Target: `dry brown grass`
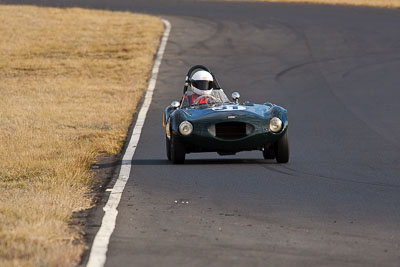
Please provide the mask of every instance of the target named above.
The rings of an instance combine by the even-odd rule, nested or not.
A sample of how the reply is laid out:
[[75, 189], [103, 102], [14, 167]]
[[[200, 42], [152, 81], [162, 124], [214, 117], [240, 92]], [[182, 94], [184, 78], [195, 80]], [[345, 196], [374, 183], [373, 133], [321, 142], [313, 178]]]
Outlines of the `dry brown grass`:
[[366, 6], [378, 7], [395, 8], [400, 8], [400, 0], [249, 0], [252, 1], [277, 2], [301, 3], [315, 3], [319, 4], [340, 5], [345, 5]]
[[79, 228], [70, 228], [69, 223], [73, 212], [88, 208], [92, 204], [89, 194], [93, 178], [89, 168], [98, 154], [118, 153], [123, 143], [136, 105], [147, 85], [147, 80], [163, 28], [161, 19], [143, 15], [78, 9], [59, 9], [0, 5], [0, 181], [0, 266], [71, 266], [78, 262], [84, 247]]

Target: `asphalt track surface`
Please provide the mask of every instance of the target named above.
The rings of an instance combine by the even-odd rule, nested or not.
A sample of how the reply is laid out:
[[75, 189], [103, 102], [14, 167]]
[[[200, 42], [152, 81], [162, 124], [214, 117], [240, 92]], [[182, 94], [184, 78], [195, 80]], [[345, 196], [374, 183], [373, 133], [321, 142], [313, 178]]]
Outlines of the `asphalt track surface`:
[[[121, 0], [109, 1], [84, 1], [30, 1], [36, 4], [63, 6], [78, 6], [102, 9], [125, 10], [159, 15], [171, 22], [172, 30], [161, 67], [155, 92], [138, 147], [132, 161], [132, 172], [120, 204], [116, 228], [111, 238], [105, 266], [400, 266], [400, 11], [368, 8], [317, 6], [319, 5], [158, 0], [136, 1]], [[222, 157], [215, 153], [189, 154], [184, 165], [172, 165], [166, 160], [163, 128], [161, 124], [163, 108], [180, 97], [187, 68], [196, 64], [204, 64], [212, 68], [226, 92], [240, 91], [241, 99], [261, 103], [269, 101], [288, 108], [291, 152], [290, 163], [281, 165], [263, 160], [261, 152], [257, 151]], [[98, 228], [102, 214], [100, 205], [89, 220], [93, 225], [92, 236]]]

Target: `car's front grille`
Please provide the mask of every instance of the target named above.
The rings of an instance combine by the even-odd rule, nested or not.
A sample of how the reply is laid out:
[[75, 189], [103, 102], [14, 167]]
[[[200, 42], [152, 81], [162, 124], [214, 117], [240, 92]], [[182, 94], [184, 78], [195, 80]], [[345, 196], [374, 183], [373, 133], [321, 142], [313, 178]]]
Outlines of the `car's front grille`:
[[243, 122], [221, 122], [223, 123], [219, 123], [215, 124], [215, 136], [222, 139], [239, 139], [245, 137], [251, 133], [253, 129], [253, 127], [249, 124], [247, 124]]

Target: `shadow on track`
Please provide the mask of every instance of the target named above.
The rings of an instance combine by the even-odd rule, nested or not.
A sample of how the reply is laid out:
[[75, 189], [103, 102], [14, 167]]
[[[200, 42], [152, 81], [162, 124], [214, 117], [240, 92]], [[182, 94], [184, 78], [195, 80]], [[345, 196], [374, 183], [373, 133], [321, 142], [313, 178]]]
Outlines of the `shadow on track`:
[[[271, 161], [262, 160], [254, 159], [190, 159], [184, 161], [186, 162], [182, 165], [177, 165], [175, 166], [196, 165], [206, 165], [204, 164], [215, 165], [244, 164], [248, 165], [249, 164], [268, 164], [277, 165], [277, 163], [271, 160]], [[162, 159], [140, 159], [138, 160], [132, 160], [131, 164], [134, 165], [173, 165], [170, 161]], [[130, 162], [128, 161], [124, 163], [122, 164], [129, 164]]]

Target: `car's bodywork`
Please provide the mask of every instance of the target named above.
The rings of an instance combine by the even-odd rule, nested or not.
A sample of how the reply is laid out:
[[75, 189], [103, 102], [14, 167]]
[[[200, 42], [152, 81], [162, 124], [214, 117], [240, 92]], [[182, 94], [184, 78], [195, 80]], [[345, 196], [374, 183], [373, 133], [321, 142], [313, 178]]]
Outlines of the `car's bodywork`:
[[[237, 98], [235, 101], [229, 102], [186, 106], [182, 106], [182, 101], [177, 106], [177, 103], [166, 108], [163, 117], [163, 123], [166, 133], [167, 156], [175, 163], [182, 163], [187, 153], [200, 152], [217, 152], [221, 155], [230, 155], [241, 151], [258, 150], [264, 151], [264, 158], [277, 158], [278, 162], [288, 162], [288, 151], [287, 136], [288, 122], [286, 109], [268, 102], [263, 104], [255, 104], [247, 102], [239, 104]], [[287, 151], [283, 151], [284, 155], [283, 160], [279, 160], [277, 144], [282, 139], [286, 140]], [[272, 131], [270, 125], [271, 118], [279, 118], [282, 124], [280, 131]], [[180, 127], [183, 122], [189, 122], [192, 126], [191, 134], [182, 134]], [[222, 90], [217, 93], [223, 93], [223, 89], [217, 88], [214, 90]], [[195, 66], [195, 67], [210, 70], [202, 66]], [[189, 70], [188, 78], [191, 72]]]

